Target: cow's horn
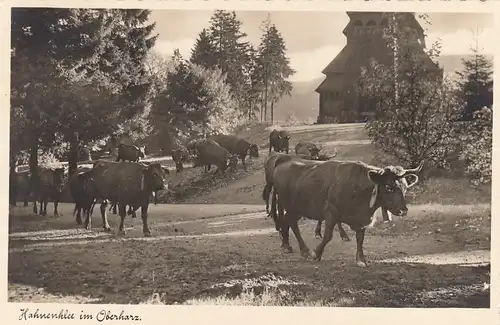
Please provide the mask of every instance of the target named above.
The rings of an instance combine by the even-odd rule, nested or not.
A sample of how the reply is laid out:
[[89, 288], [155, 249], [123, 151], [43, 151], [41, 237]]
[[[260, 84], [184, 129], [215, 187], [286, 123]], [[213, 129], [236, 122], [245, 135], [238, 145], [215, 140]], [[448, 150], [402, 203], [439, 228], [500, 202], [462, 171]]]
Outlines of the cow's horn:
[[423, 167], [424, 163], [424, 161], [422, 160], [419, 165], [418, 167], [411, 169], [405, 169], [405, 172], [403, 176], [405, 176], [409, 174], [412, 174], [419, 173]]

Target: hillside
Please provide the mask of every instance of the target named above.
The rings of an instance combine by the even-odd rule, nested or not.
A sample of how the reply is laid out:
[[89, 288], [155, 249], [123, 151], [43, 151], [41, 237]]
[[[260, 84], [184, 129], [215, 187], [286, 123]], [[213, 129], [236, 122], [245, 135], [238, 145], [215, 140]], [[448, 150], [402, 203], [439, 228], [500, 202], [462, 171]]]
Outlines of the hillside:
[[[275, 111], [276, 121], [284, 121], [289, 115], [293, 115], [299, 120], [305, 121], [309, 119], [316, 121], [319, 111], [319, 95], [314, 91], [325, 78], [319, 71], [318, 74], [318, 78], [307, 81], [294, 82], [291, 96], [284, 97], [276, 106]], [[449, 75], [462, 69], [462, 64], [461, 60], [472, 57], [469, 55], [443, 55], [438, 60], [440, 64], [444, 69], [445, 75]], [[493, 60], [493, 56], [487, 56], [489, 60]]]

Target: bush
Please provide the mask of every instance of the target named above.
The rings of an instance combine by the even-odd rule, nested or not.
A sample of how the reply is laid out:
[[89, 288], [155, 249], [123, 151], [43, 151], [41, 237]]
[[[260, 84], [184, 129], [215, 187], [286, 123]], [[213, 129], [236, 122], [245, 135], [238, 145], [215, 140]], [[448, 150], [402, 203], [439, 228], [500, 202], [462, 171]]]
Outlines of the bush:
[[460, 158], [465, 161], [466, 168], [466, 172], [469, 176], [473, 185], [478, 186], [482, 184], [486, 184], [491, 182], [492, 170], [492, 123], [493, 113], [491, 108], [484, 107], [484, 108], [474, 113], [473, 121], [466, 124], [461, 130], [460, 138], [462, 145], [462, 152]]

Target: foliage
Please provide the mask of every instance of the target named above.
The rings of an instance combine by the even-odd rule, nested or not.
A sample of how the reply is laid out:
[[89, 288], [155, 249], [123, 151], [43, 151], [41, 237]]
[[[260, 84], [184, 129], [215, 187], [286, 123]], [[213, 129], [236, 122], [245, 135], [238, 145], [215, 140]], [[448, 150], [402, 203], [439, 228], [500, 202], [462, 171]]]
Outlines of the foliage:
[[210, 134], [219, 133], [228, 133], [236, 126], [243, 122], [237, 109], [237, 104], [231, 95], [229, 86], [225, 82], [224, 76], [219, 69], [208, 69], [193, 63], [184, 60], [177, 50], [172, 59], [175, 68], [168, 72], [166, 82], [168, 86], [161, 90], [152, 105], [151, 112], [151, 119], [158, 131], [159, 135], [166, 142], [165, 146], [186, 141], [188, 137], [203, 137]]
[[491, 107], [493, 100], [493, 73], [492, 62], [479, 52], [477, 45], [476, 47], [471, 49], [473, 52], [473, 57], [470, 59], [462, 59], [463, 66], [463, 70], [457, 72], [459, 79], [458, 83], [460, 91], [460, 95], [466, 105], [462, 114], [462, 119], [470, 121], [473, 117], [474, 113], [484, 107]]
[[449, 167], [448, 157], [456, 148], [456, 139], [453, 132], [455, 123], [463, 104], [457, 96], [453, 84], [446, 80], [441, 80], [437, 66], [433, 67], [434, 60], [439, 53], [439, 45], [435, 43], [425, 57], [423, 49], [414, 46], [411, 37], [404, 28], [394, 28], [394, 24], [399, 24], [396, 16], [386, 33], [389, 48], [393, 50], [396, 55], [397, 60], [393, 66], [386, 66], [372, 61], [370, 65], [362, 70], [361, 80], [358, 86], [363, 99], [368, 101], [376, 107], [376, 119], [368, 122], [366, 126], [369, 136], [377, 147], [384, 152], [395, 157], [402, 163], [415, 166], [423, 160], [437, 167]]
[[474, 113], [472, 122], [467, 122], [465, 127], [461, 129], [461, 134], [460, 139], [462, 143], [462, 151], [461, 158], [465, 160], [467, 173], [471, 178], [472, 182], [475, 186], [490, 183], [492, 175], [492, 132], [493, 112], [491, 108], [484, 107]]

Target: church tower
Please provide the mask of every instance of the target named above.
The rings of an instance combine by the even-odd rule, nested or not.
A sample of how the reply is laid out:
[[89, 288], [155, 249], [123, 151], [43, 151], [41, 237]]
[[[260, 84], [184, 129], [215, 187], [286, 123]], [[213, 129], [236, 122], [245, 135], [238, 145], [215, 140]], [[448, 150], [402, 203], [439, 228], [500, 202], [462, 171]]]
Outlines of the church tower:
[[[389, 25], [389, 19], [392, 19], [392, 13], [374, 12], [346, 12], [350, 19], [343, 32], [347, 39], [346, 45], [341, 51], [327, 66], [322, 72], [326, 77], [316, 90], [319, 95], [319, 110], [318, 123], [331, 123], [335, 122], [344, 123], [361, 122], [373, 115], [373, 111], [367, 111], [358, 104], [358, 96], [355, 91], [354, 87], [360, 75], [361, 67], [367, 65], [370, 59], [374, 59], [381, 64], [393, 65], [393, 54], [386, 44], [387, 40], [383, 37], [386, 29]], [[425, 64], [429, 66], [429, 70], [435, 72], [442, 77], [442, 71], [424, 52], [425, 44], [424, 30], [416, 19], [414, 13], [396, 13], [398, 20], [398, 28], [405, 28], [405, 34], [410, 35], [408, 42], [411, 46], [413, 51], [419, 52], [425, 57]]]

